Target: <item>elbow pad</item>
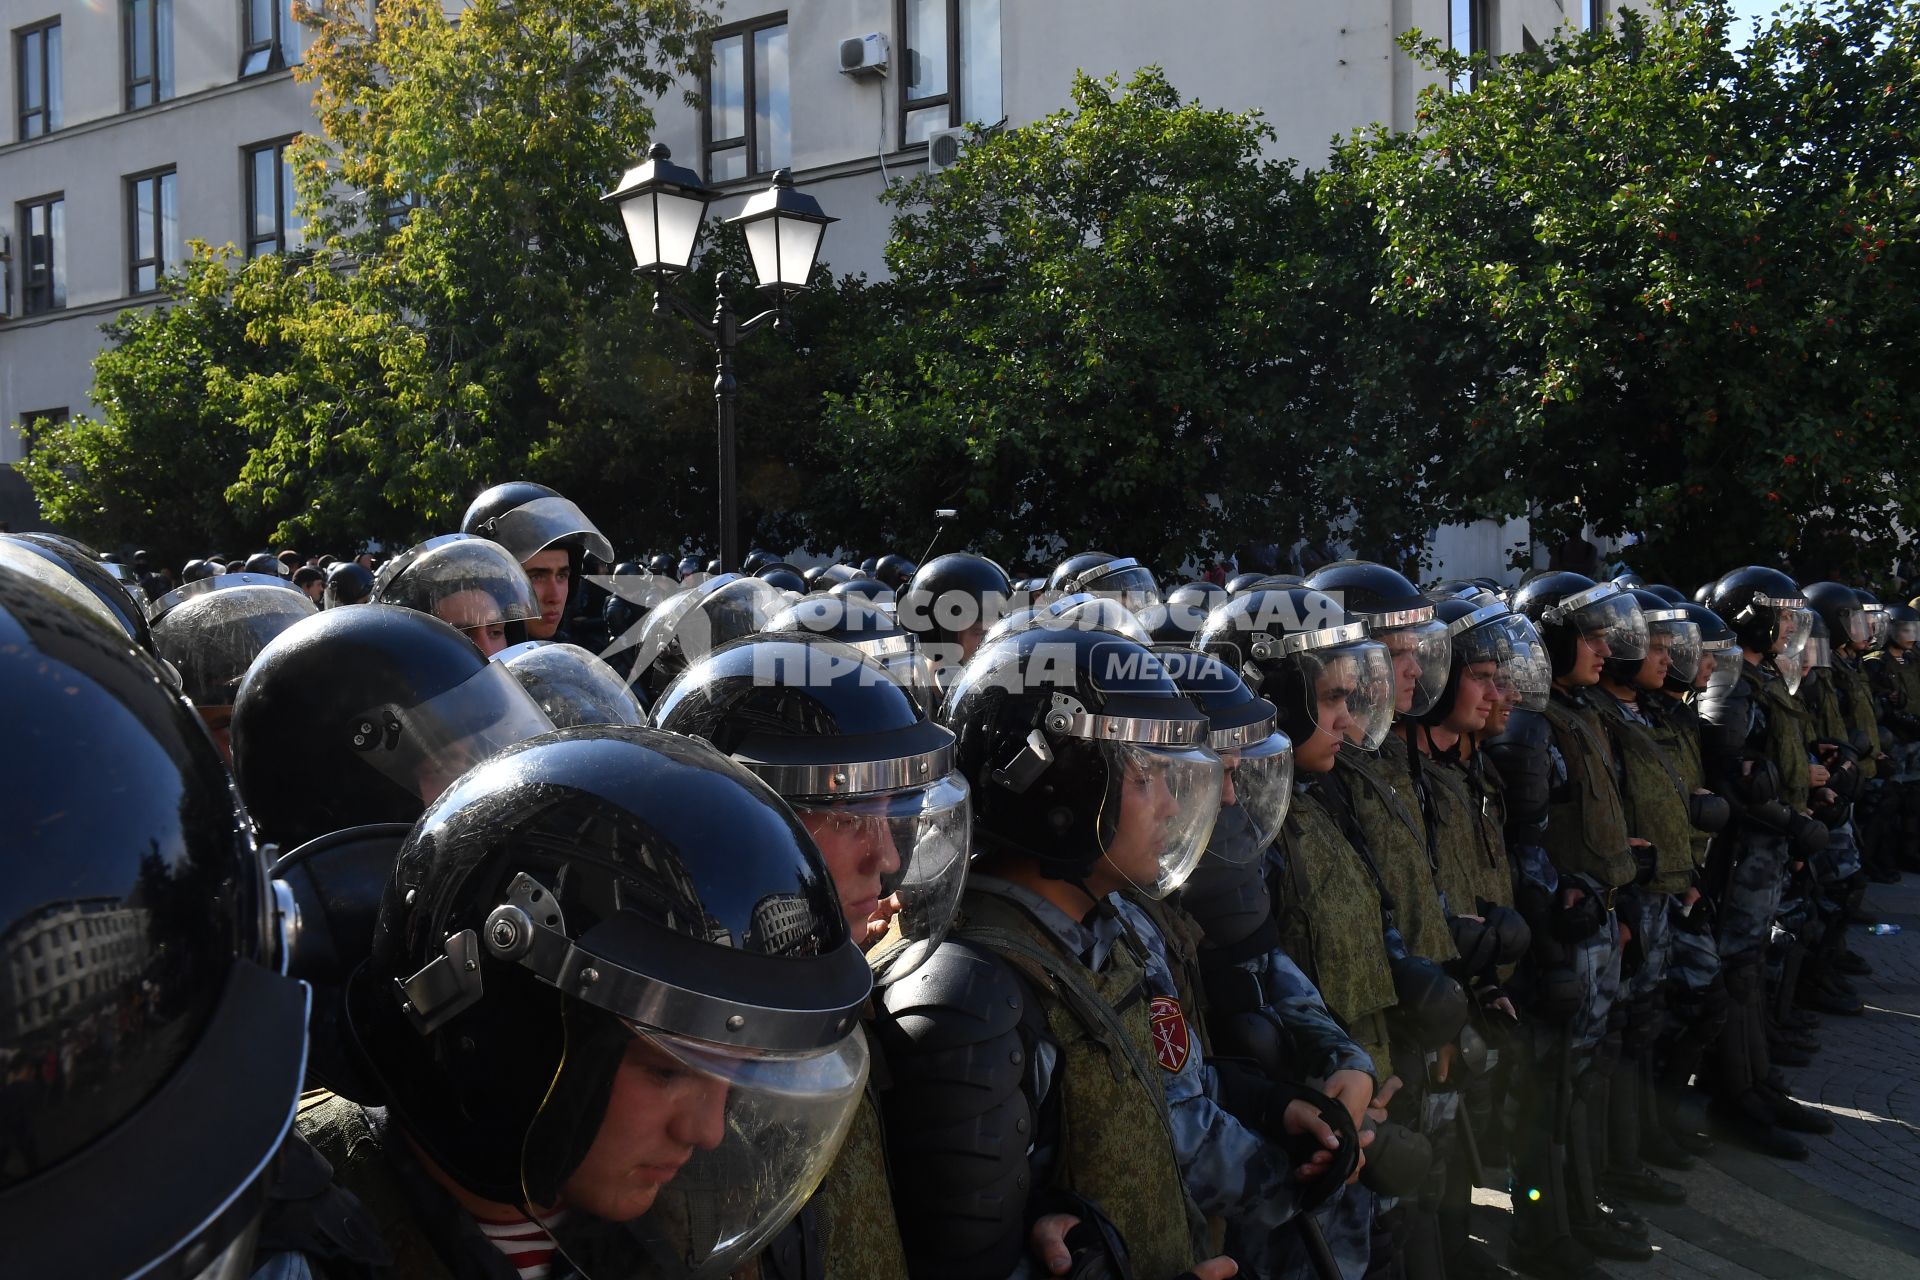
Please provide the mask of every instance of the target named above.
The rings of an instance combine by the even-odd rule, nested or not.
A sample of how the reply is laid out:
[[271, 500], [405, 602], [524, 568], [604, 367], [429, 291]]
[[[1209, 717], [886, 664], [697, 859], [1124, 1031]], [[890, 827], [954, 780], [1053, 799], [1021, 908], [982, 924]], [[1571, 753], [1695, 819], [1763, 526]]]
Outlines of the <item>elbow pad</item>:
[[882, 1096], [895, 1195], [903, 1241], [914, 1276], [956, 1280], [1011, 1273], [1026, 1251], [1031, 1173], [1028, 1154], [1036, 1126], [1033, 1105], [1023, 1090], [1029, 1047], [1020, 1030], [1032, 999], [1021, 979], [996, 957], [963, 941], [948, 940], [914, 974], [883, 989], [876, 1030], [893, 1079]]
[[1731, 808], [1726, 799], [1718, 795], [1709, 793], [1689, 795], [1688, 800], [1689, 822], [1695, 829], [1706, 834], [1717, 834], [1725, 829], [1731, 819]]

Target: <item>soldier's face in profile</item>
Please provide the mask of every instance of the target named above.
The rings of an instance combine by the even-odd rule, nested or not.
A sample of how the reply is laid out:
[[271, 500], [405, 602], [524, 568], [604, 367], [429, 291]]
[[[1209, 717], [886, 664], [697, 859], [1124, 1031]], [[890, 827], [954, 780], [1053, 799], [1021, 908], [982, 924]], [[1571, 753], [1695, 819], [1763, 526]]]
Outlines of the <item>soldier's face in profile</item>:
[[1129, 758], [1123, 763], [1120, 790], [1120, 814], [1106, 852], [1106, 860], [1131, 883], [1151, 886], [1160, 876], [1159, 858], [1166, 844], [1171, 825], [1180, 809], [1168, 782], [1168, 765], [1152, 759]]
[[476, 644], [484, 655], [490, 657], [507, 647], [504, 619], [498, 602], [486, 591], [475, 587], [448, 595], [434, 605], [433, 613], [458, 629]]
[[1334, 661], [1319, 673], [1314, 686], [1314, 731], [1304, 743], [1295, 744], [1295, 769], [1312, 773], [1324, 773], [1332, 770], [1341, 745], [1349, 735], [1360, 733], [1359, 722], [1352, 712], [1350, 701], [1357, 691], [1358, 664], [1350, 658], [1342, 658]]
[[716, 1148], [725, 1135], [725, 1110], [729, 1089], [724, 1082], [689, 1067], [645, 1037], [636, 1034], [617, 1069], [601, 1124], [589, 1151], [562, 1188], [564, 1208], [585, 1212], [608, 1223], [628, 1222], [649, 1212], [661, 1188], [670, 1182], [697, 1151]]
[[1454, 704], [1445, 726], [1457, 733], [1476, 733], [1486, 728], [1497, 698], [1495, 681], [1497, 672], [1496, 664], [1491, 662], [1471, 663], [1461, 669], [1456, 689]]
[[901, 870], [901, 857], [889, 823], [882, 815], [828, 807], [802, 810], [797, 814], [819, 848], [826, 862], [853, 937], [864, 944], [877, 926], [883, 932], [890, 913], [883, 910], [880, 892], [884, 878]]

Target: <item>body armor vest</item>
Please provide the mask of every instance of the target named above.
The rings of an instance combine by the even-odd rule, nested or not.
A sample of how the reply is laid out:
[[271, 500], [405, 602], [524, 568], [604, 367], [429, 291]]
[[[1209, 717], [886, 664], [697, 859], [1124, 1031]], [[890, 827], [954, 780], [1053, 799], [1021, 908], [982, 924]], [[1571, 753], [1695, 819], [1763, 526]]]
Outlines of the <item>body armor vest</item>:
[[1557, 688], [1544, 713], [1568, 773], [1561, 795], [1551, 800], [1543, 847], [1558, 870], [1586, 875], [1604, 886], [1615, 887], [1632, 882], [1637, 871], [1627, 843], [1630, 836], [1603, 729], [1591, 705], [1574, 706]]
[[1427, 759], [1421, 777], [1431, 805], [1433, 842], [1438, 862], [1435, 879], [1455, 915], [1478, 915], [1480, 901], [1512, 907], [1514, 894], [1498, 809], [1471, 784], [1464, 764]]
[[1443, 964], [1458, 956], [1436, 893], [1426, 827], [1412, 783], [1406, 742], [1390, 733], [1375, 756], [1342, 748], [1336, 767], [1342, 771], [1356, 821], [1374, 857], [1376, 867], [1394, 903], [1394, 920], [1410, 952]]
[[882, 1121], [869, 1084], [853, 1119], [846, 1141], [810, 1203], [817, 1216], [825, 1274], [839, 1280], [895, 1280], [907, 1274], [907, 1265], [894, 1212]]
[[1766, 754], [1779, 768], [1782, 782], [1781, 801], [1796, 811], [1805, 809], [1809, 802], [1810, 786], [1808, 753], [1811, 739], [1811, 718], [1805, 708], [1788, 691], [1784, 679], [1768, 673], [1755, 678], [1755, 700], [1764, 711], [1764, 747]]
[[1687, 783], [1650, 730], [1631, 718], [1610, 695], [1601, 695], [1601, 703], [1621, 766], [1621, 797], [1631, 835], [1650, 841], [1655, 847], [1655, 874], [1649, 886], [1658, 893], [1683, 894], [1691, 882], [1693, 827], [1688, 814]]
[[1052, 1185], [1097, 1203], [1117, 1228], [1139, 1276], [1172, 1276], [1189, 1269], [1206, 1254], [1205, 1224], [1186, 1191], [1173, 1142], [1149, 1013], [1144, 945], [1124, 930], [1103, 972], [1092, 973], [1051, 931], [1012, 901], [969, 890], [956, 934], [993, 952], [1026, 976], [1040, 997], [1048, 1030], [1060, 1053], [1054, 1076], [1060, 1099], [1059, 1148], [1051, 1175]]
[[[1678, 774], [1687, 796], [1691, 797], [1696, 789], [1706, 789], [1706, 772], [1700, 740], [1697, 711], [1690, 705], [1662, 693], [1646, 709], [1653, 726], [1650, 732]], [[1704, 870], [1712, 836], [1693, 827], [1689, 823], [1689, 836], [1694, 870]]]
[[1383, 1015], [1398, 1001], [1382, 935], [1382, 907], [1378, 888], [1360, 856], [1311, 792], [1297, 794], [1282, 831], [1283, 873], [1274, 878], [1273, 896], [1283, 949], [1311, 979], [1335, 1016], [1383, 1071], [1391, 1060]]
[[1871, 779], [1877, 772], [1877, 756], [1883, 750], [1869, 680], [1858, 664], [1843, 658], [1836, 658], [1832, 671], [1836, 694], [1840, 702], [1842, 714], [1850, 733], [1864, 736], [1867, 749], [1858, 764], [1862, 777]]

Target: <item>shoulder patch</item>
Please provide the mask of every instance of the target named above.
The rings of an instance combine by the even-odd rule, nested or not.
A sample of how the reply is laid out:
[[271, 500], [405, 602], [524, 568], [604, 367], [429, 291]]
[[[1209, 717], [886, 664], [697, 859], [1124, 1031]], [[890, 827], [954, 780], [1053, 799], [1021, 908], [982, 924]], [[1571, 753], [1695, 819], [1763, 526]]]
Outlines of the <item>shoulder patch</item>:
[[1170, 1073], [1178, 1072], [1186, 1064], [1191, 1052], [1190, 1034], [1180, 1002], [1174, 996], [1153, 996], [1149, 1006], [1149, 1017], [1153, 1036], [1155, 1053], [1160, 1066]]

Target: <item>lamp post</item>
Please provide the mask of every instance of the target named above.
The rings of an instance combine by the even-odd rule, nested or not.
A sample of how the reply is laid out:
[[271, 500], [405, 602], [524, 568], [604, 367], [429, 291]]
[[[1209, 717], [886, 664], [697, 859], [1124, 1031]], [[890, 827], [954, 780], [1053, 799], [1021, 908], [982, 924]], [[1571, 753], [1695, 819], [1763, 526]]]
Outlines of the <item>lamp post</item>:
[[675, 310], [713, 343], [716, 355], [715, 391], [718, 433], [719, 553], [721, 571], [732, 571], [739, 565], [735, 465], [735, 418], [738, 385], [733, 370], [733, 350], [740, 340], [767, 325], [784, 329], [786, 298], [809, 285], [827, 224], [837, 220], [826, 215], [814, 198], [795, 189], [789, 169], [775, 170], [768, 188], [752, 196], [740, 215], [727, 220], [743, 229], [759, 289], [774, 293], [772, 306], [746, 320], [737, 319], [727, 294], [731, 280], [725, 271], [716, 276], [716, 303], [711, 321], [701, 318], [668, 284], [668, 278], [689, 271], [700, 229], [715, 195], [693, 171], [672, 162], [668, 147], [655, 143], [645, 162], [625, 173], [618, 187], [603, 198], [618, 206], [640, 273], [653, 276], [656, 283], [655, 316]]

